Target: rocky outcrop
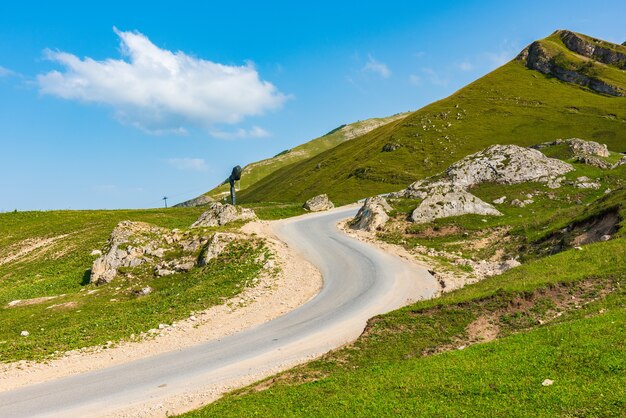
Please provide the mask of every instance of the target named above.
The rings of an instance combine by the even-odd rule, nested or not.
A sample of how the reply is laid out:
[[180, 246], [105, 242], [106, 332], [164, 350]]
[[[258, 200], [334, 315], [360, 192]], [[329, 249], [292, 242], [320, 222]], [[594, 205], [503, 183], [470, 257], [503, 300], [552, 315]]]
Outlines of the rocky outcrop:
[[393, 209], [391, 207], [387, 202], [384, 197], [378, 196], [367, 198], [363, 205], [359, 210], [356, 216], [350, 223], [350, 228], [357, 230], [362, 230], [372, 232], [376, 231], [388, 221], [389, 217], [387, 212]]
[[562, 175], [574, 169], [571, 165], [560, 160], [549, 158], [537, 150], [511, 145], [494, 145], [484, 150], [468, 156], [450, 166], [445, 172], [416, 182], [403, 191], [391, 194], [395, 197], [403, 197], [423, 200], [413, 212], [410, 218], [413, 222], [424, 223], [438, 218], [468, 214], [491, 215], [502, 215], [496, 208], [468, 192], [471, 187], [483, 183], [513, 184], [532, 181], [551, 184], [555, 187], [560, 184]]
[[193, 199], [188, 200], [177, 204], [173, 206], [175, 207], [192, 207], [203, 206], [215, 201], [212, 197], [206, 195], [202, 195]]
[[571, 138], [567, 139], [559, 139], [538, 144], [531, 147], [538, 150], [547, 148], [552, 146], [567, 145], [572, 154], [576, 156], [592, 156], [609, 157], [610, 153], [606, 144], [601, 144], [594, 141], [590, 141], [578, 138]]
[[577, 178], [573, 185], [578, 188], [585, 189], [593, 189], [598, 190], [601, 186], [600, 182], [592, 180], [586, 176], [582, 176]]
[[564, 139], [566, 140], [558, 139], [554, 141], [546, 142], [530, 147], [536, 149], [544, 149], [552, 146], [567, 145], [574, 157], [574, 161], [604, 169], [610, 169], [615, 167], [607, 161], [601, 158], [609, 157], [610, 153], [606, 144], [601, 144], [597, 142], [585, 140], [577, 138]]
[[304, 209], [313, 212], [323, 211], [328, 210], [334, 208], [334, 204], [331, 202], [326, 194], [321, 194], [310, 199], [305, 202], [303, 206]]
[[539, 151], [514, 145], [494, 145], [484, 150], [466, 157], [449, 167], [445, 175], [454, 184], [458, 186], [467, 187], [487, 182], [505, 184], [513, 184], [531, 181], [538, 181], [545, 182], [549, 179], [566, 173], [574, 169], [571, 165], [559, 160], [547, 157]]
[[428, 197], [423, 200], [411, 214], [410, 220], [416, 223], [427, 223], [439, 218], [464, 215], [468, 214], [491, 215], [498, 216], [502, 215], [499, 211], [489, 204], [461, 188], [441, 186], [432, 190]]
[[203, 213], [191, 226], [192, 228], [201, 227], [207, 227], [220, 226], [234, 221], [255, 219], [257, 217], [252, 209], [238, 207], [228, 204], [224, 204], [217, 202], [210, 202], [208, 205], [208, 210]]
[[557, 31], [566, 48], [576, 53], [603, 63], [609, 65], [617, 66], [619, 68], [626, 69], [626, 51], [622, 52], [603, 46], [601, 41], [591, 38], [587, 39], [579, 34], [565, 30]]
[[563, 143], [566, 143], [574, 154], [580, 156], [592, 156], [609, 157], [610, 153], [606, 144], [601, 144], [597, 142], [593, 141], [589, 141], [577, 138], [571, 138], [563, 141]]
[[179, 272], [186, 272], [197, 266], [203, 266], [210, 260], [220, 254], [229, 243], [236, 239], [237, 235], [220, 233], [208, 234], [201, 230], [191, 230], [184, 232], [177, 229], [170, 230], [141, 222], [122, 221], [114, 229], [101, 256], [94, 261], [91, 273], [90, 282], [99, 285], [110, 283], [114, 278], [120, 274], [123, 268], [131, 268], [146, 265], [146, 271], [151, 271], [157, 277], [170, 275]]
[[611, 84], [594, 76], [593, 68], [594, 64], [592, 60], [581, 64], [576, 64], [567, 60], [562, 53], [556, 53], [551, 51], [542, 44], [542, 41], [535, 41], [526, 48], [518, 55], [517, 59], [524, 62], [527, 67], [540, 72], [557, 78], [562, 81], [579, 85], [590, 89], [598, 93], [616, 96], [626, 96], [626, 90], [621, 87]]
[[119, 269], [123, 267], [135, 267], [144, 263], [151, 257], [157, 257], [162, 256], [163, 251], [160, 247], [161, 241], [152, 239], [152, 237], [162, 237], [169, 230], [141, 222], [122, 221], [113, 230], [107, 244], [107, 251], [95, 260], [92, 266], [90, 278], [90, 282], [100, 285], [108, 283], [116, 276]]

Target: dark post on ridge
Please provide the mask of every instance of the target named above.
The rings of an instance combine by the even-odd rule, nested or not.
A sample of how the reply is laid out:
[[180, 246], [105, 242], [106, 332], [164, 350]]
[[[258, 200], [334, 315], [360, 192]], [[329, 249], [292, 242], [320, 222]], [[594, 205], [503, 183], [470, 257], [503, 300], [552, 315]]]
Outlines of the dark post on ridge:
[[232, 206], [236, 204], [236, 202], [235, 181], [237, 181], [241, 179], [242, 170], [240, 166], [238, 165], [233, 168], [230, 176], [229, 177], [230, 188], [231, 202]]

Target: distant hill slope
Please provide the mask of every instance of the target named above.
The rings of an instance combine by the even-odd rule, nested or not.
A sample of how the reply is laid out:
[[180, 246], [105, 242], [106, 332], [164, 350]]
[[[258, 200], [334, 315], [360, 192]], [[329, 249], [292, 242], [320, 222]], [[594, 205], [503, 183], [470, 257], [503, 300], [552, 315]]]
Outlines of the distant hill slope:
[[[273, 157], [246, 165], [243, 170], [242, 181], [238, 184], [239, 190], [244, 190], [280, 168], [305, 160], [334, 147], [344, 142], [365, 134], [372, 130], [389, 123], [406, 117], [411, 112], [406, 112], [387, 117], [368, 119], [341, 126], [320, 137], [300, 145], [292, 149], [286, 150]], [[229, 184], [221, 184], [203, 195], [218, 198], [229, 192]], [[196, 198], [178, 205], [183, 206], [188, 206], [187, 202], [194, 206], [194, 202], [206, 203], [206, 199]]]
[[530, 45], [515, 59], [448, 97], [425, 107], [400, 120], [390, 123], [303, 161], [276, 170], [241, 193], [241, 201], [302, 201], [316, 194], [327, 193], [334, 202], [344, 203], [375, 194], [399, 190], [417, 179], [434, 174], [462, 157], [493, 144], [515, 144], [526, 146], [559, 138], [579, 137], [607, 144], [611, 151], [626, 152], [626, 69], [626, 47], [567, 31], [557, 31], [548, 37]]

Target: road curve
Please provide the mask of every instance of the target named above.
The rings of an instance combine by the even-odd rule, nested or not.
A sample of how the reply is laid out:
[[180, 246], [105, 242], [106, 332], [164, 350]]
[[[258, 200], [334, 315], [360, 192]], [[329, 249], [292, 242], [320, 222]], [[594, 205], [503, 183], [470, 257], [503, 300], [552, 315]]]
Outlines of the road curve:
[[324, 353], [358, 337], [370, 317], [404, 306], [408, 301], [433, 296], [438, 287], [436, 281], [424, 270], [416, 267], [401, 259], [345, 235], [336, 228], [337, 221], [354, 215], [356, 209], [352, 206], [320, 214], [308, 215], [276, 223], [274, 229], [277, 235], [320, 269], [324, 279], [323, 288], [317, 296], [302, 306], [276, 319], [233, 335], [187, 348], [100, 370], [38, 384], [0, 393], [0, 417], [95, 416], [108, 415], [131, 405], [152, 402], [199, 388], [225, 384], [247, 375], [259, 376]]

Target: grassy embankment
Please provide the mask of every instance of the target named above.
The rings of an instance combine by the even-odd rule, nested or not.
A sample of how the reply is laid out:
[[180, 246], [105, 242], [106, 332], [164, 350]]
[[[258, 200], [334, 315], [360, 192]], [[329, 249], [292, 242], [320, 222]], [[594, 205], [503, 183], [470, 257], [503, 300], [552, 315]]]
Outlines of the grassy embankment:
[[[570, 249], [554, 255], [532, 259], [520, 267], [435, 299], [418, 303], [371, 320], [365, 332], [355, 343], [309, 363], [228, 395], [219, 402], [184, 416], [188, 417], [233, 416], [458, 416], [478, 413], [489, 416], [620, 416], [626, 406], [626, 294], [624, 287], [626, 276], [626, 240], [622, 231], [609, 241], [585, 245], [582, 250]], [[523, 228], [531, 241], [559, 232], [564, 225], [616, 210], [624, 220], [626, 213], [626, 193], [623, 189], [595, 199], [589, 195], [590, 206], [578, 205], [536, 220]], [[546, 378], [554, 381], [549, 387], [541, 385]], [[470, 228], [476, 223], [468, 219], [464, 226]], [[518, 217], [510, 213], [510, 221]]]
[[[224, 253], [204, 267], [166, 277], [139, 276], [133, 279], [118, 277], [108, 285], [98, 286], [88, 283], [91, 266], [96, 257], [89, 254], [95, 249], [102, 249], [115, 225], [122, 220], [145, 221], [162, 227], [186, 229], [201, 214], [202, 208], [146, 210], [24, 212], [0, 214], [0, 361], [5, 362], [26, 359], [41, 359], [69, 350], [89, 346], [102, 345], [145, 332], [163, 323], [168, 324], [188, 316], [192, 312], [217, 304], [241, 291], [261, 270], [266, 249], [260, 241], [242, 241], [233, 243]], [[8, 307], [10, 301], [55, 296], [55, 298], [28, 305]], [[150, 295], [138, 297], [133, 291], [147, 285], [154, 289]], [[208, 233], [235, 228], [240, 225], [206, 229]], [[24, 329], [31, 334], [26, 337], [19, 336]]]

